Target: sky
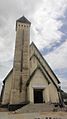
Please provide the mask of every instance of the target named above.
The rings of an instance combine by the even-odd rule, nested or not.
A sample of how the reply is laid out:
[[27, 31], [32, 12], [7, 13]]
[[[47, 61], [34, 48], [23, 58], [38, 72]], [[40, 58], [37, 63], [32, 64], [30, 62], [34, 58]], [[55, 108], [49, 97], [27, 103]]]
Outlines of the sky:
[[67, 91], [67, 0], [28, 0], [0, 0], [0, 88], [1, 90], [3, 80], [11, 69], [13, 65], [14, 52], [15, 42], [16, 32], [15, 30], [16, 20], [24, 15], [25, 17], [31, 21], [31, 22], [30, 41], [32, 42], [33, 41], [41, 52], [46, 60], [53, 70], [61, 82], [61, 87], [66, 93]]

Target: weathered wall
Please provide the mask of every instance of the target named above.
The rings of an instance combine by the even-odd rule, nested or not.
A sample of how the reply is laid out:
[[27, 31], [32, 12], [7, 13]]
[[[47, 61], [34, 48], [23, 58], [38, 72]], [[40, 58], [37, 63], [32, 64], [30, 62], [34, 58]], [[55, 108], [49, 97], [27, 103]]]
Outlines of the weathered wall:
[[52, 103], [58, 103], [59, 102], [59, 98], [57, 89], [56, 88], [53, 84], [52, 82], [49, 86], [49, 90], [50, 100]]
[[20, 103], [21, 102], [25, 102], [26, 100], [26, 88], [25, 84], [26, 86], [26, 81], [28, 80], [29, 76], [29, 48], [30, 34], [30, 25], [28, 24], [18, 22], [17, 25], [16, 38], [15, 53], [14, 59], [13, 74], [13, 78], [12, 82], [13, 80], [12, 84], [13, 84], [11, 92], [11, 97], [10, 104]]
[[[34, 103], [34, 94], [33, 93], [35, 87], [36, 89], [43, 89], [43, 101], [45, 100], [45, 102], [49, 101], [49, 93], [48, 93], [48, 95], [46, 94], [47, 93], [46, 89], [49, 90], [49, 88], [47, 88], [48, 87], [48, 83], [47, 81], [40, 70], [38, 69], [32, 78], [32, 79], [28, 87], [28, 94], [29, 95], [28, 98], [30, 98], [28, 99], [30, 102]], [[45, 95], [47, 96], [45, 97]], [[50, 92], [48, 91], [48, 92]]]
[[2, 104], [8, 104], [10, 101], [11, 88], [12, 80], [12, 76], [13, 72], [12, 71], [8, 77], [7, 77], [4, 89], [2, 101]]

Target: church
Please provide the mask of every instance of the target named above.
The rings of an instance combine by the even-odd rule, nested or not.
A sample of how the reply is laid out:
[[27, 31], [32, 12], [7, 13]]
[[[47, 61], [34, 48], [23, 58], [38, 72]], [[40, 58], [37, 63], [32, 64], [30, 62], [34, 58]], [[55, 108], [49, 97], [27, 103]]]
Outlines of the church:
[[59, 80], [46, 61], [43, 57], [39, 50], [33, 42], [30, 45], [30, 32], [31, 22], [28, 20], [23, 16], [17, 20], [16, 21], [16, 40], [15, 47], [14, 58], [13, 67], [6, 77], [3, 81], [3, 86], [1, 94], [1, 104], [4, 105], [8, 105], [10, 107], [16, 106], [23, 105], [30, 103], [34, 103], [32, 104], [39, 103], [59, 103], [61, 99], [60, 89], [59, 86], [60, 82]]

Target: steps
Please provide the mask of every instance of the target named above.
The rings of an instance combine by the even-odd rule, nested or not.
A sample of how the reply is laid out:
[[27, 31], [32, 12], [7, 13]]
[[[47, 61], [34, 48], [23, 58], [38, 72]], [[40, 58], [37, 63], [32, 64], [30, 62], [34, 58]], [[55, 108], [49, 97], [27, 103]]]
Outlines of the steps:
[[29, 104], [15, 111], [15, 112], [20, 113], [28, 113], [41, 112], [46, 112], [53, 111], [54, 107], [54, 105], [53, 104], [43, 103], [42, 104], [40, 103], [38, 104]]

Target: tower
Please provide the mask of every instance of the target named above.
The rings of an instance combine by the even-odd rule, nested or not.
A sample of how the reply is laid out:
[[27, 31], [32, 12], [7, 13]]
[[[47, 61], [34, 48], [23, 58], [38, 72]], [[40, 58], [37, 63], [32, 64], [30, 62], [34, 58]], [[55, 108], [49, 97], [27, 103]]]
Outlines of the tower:
[[16, 104], [25, 103], [27, 101], [26, 98], [27, 100], [26, 95], [26, 81], [28, 80], [29, 76], [29, 50], [30, 34], [30, 26], [31, 24], [24, 16], [22, 17], [16, 21], [16, 42], [15, 49], [14, 60], [13, 69], [13, 73], [12, 86], [11, 91], [10, 104]]

